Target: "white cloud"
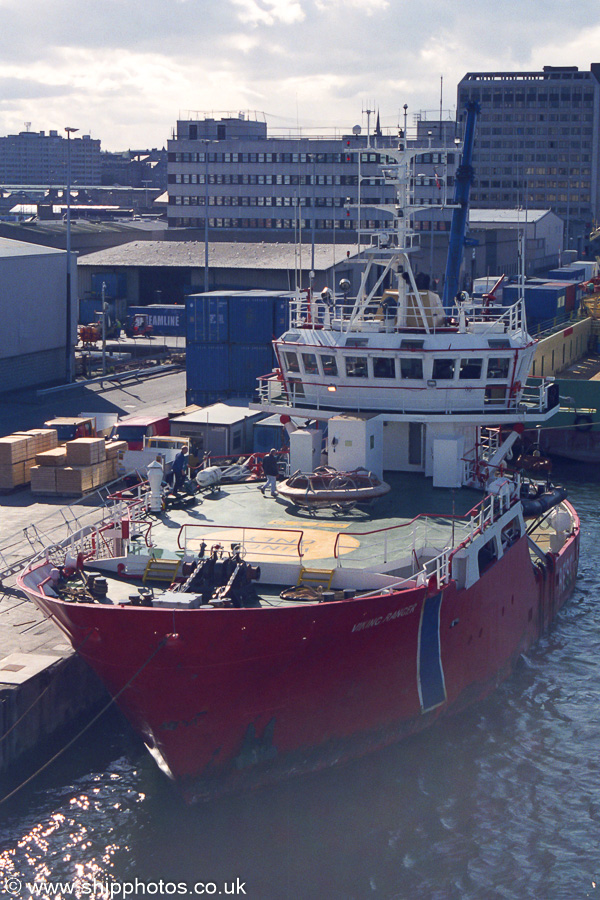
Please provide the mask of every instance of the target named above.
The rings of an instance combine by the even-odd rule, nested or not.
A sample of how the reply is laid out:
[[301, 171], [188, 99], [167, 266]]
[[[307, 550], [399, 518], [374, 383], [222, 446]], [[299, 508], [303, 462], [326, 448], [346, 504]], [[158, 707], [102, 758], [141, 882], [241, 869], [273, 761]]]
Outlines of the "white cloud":
[[242, 22], [252, 25], [266, 25], [270, 26], [280, 22], [288, 25], [302, 21], [305, 15], [299, 2], [295, 0], [232, 0], [233, 4], [240, 9], [239, 17]]
[[439, 110], [440, 79], [443, 75], [444, 109], [456, 105], [456, 84], [467, 71], [540, 69], [545, 65], [577, 65], [584, 70], [599, 57], [600, 9], [596, 0], [578, 0], [566, 16], [563, 0], [502, 0], [463, 0], [459, 5], [435, 0], [291, 0], [153, 0], [106, 0], [102, 3], [82, 3], [78, 0], [0, 0], [3, 21], [0, 33], [0, 135], [20, 130], [28, 120], [34, 130], [60, 129], [70, 123], [101, 138], [104, 149], [165, 145], [179, 115], [189, 111], [233, 111], [261, 107], [271, 123], [295, 123], [314, 128], [332, 124], [345, 131], [360, 119], [363, 107], [380, 109], [382, 124], [396, 125], [406, 102], [410, 113]]

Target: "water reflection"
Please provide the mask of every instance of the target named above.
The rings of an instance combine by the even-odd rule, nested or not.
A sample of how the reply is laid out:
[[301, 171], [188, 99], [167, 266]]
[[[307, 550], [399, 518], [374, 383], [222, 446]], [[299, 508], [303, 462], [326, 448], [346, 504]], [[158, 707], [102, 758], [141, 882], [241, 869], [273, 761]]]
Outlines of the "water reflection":
[[186, 808], [115, 713], [96, 725], [75, 748], [4, 809], [0, 834], [0, 864], [3, 873], [23, 880], [96, 880], [233, 883], [239, 877], [248, 897], [264, 900], [327, 898], [515, 898], [574, 898], [596, 896], [600, 858], [600, 811], [598, 686], [600, 671], [600, 617], [597, 598], [600, 537], [598, 479], [583, 484], [568, 469], [564, 477], [583, 522], [581, 565], [575, 597], [563, 610], [555, 627], [520, 663], [513, 677], [489, 700], [405, 743], [339, 768], [251, 794]]

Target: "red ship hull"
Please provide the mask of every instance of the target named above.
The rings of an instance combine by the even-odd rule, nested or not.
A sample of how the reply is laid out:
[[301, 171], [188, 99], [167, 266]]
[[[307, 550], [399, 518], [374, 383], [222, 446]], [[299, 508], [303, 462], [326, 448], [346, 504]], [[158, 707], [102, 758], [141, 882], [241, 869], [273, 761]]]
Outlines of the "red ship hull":
[[522, 537], [469, 588], [459, 591], [453, 581], [434, 592], [415, 587], [385, 595], [285, 608], [181, 610], [65, 603], [21, 587], [58, 623], [115, 698], [131, 723], [190, 800], [254, 786], [299, 772], [314, 770], [377, 748], [424, 728], [442, 714], [460, 709], [490, 693], [510, 672], [519, 656], [543, 633], [574, 588], [578, 560], [579, 532], [578, 526], [557, 555], [548, 554], [545, 565], [531, 563], [526, 536]]

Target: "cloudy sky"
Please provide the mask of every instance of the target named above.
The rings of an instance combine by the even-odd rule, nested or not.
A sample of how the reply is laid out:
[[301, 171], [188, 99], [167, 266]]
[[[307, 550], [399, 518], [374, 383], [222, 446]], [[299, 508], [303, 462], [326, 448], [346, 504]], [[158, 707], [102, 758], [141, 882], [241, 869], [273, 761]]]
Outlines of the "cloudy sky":
[[448, 111], [456, 105], [456, 84], [467, 71], [540, 69], [545, 65], [575, 65], [584, 70], [600, 58], [600, 5], [597, 0], [455, 0], [271, 0], [0, 0], [0, 135], [26, 130], [62, 130], [67, 124], [100, 139], [104, 150], [165, 146], [177, 119], [192, 113], [257, 110], [265, 114], [271, 133], [302, 127], [312, 133], [335, 127], [346, 130], [358, 123], [367, 127], [363, 109], [379, 108], [382, 126], [396, 127], [405, 102], [410, 113], [439, 110], [441, 77], [443, 81], [443, 106]]

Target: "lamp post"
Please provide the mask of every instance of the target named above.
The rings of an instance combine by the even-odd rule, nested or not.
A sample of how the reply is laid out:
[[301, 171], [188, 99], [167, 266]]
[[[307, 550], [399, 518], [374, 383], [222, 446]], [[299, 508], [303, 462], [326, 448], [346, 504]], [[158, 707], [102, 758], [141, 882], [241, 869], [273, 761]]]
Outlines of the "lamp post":
[[308, 154], [312, 162], [312, 200], [311, 245], [311, 271], [309, 277], [309, 284], [312, 297], [313, 280], [315, 276], [315, 226], [316, 204], [316, 154]]
[[205, 250], [204, 273], [204, 293], [208, 292], [209, 284], [209, 256], [208, 233], [209, 194], [208, 187], [208, 141], [204, 141], [205, 154], [205, 219], [204, 238]]
[[67, 383], [71, 383], [73, 379], [73, 371], [71, 322], [72, 314], [71, 291], [71, 171], [71, 151], [70, 144], [71, 134], [78, 131], [78, 128], [68, 126], [64, 128], [67, 133], [67, 213], [66, 236], [67, 268], [67, 272], [66, 283], [67, 287], [66, 304], [66, 379]]

